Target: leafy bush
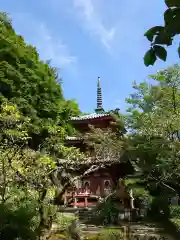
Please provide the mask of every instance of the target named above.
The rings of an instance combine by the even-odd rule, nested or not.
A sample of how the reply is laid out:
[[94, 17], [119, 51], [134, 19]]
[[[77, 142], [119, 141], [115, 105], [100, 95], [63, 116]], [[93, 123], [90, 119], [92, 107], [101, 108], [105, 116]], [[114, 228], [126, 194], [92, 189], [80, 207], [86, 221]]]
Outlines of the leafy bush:
[[171, 204], [170, 209], [170, 219], [171, 223], [175, 226], [178, 231], [180, 231], [180, 206], [172, 206]]
[[67, 215], [66, 213], [66, 215], [62, 213], [57, 213], [56, 217], [56, 221], [59, 226], [61, 230], [67, 230], [68, 228], [71, 224], [76, 218], [74, 215]]
[[27, 240], [35, 239], [35, 233], [33, 227], [33, 218], [36, 216], [35, 212], [33, 208], [27, 208], [23, 207], [16, 209], [14, 209], [7, 205], [1, 204], [0, 207], [0, 239], [3, 240], [12, 240], [16, 239]]
[[180, 220], [180, 206], [170, 206], [170, 216], [173, 218], [179, 218]]
[[123, 234], [118, 228], [118, 230], [112, 229], [108, 229], [103, 231], [101, 231], [103, 232], [99, 234], [98, 239], [99, 240], [122, 240], [124, 239]]
[[107, 229], [103, 230], [100, 234], [89, 236], [85, 239], [88, 240], [123, 240], [124, 238], [123, 233], [118, 229]]
[[119, 211], [117, 208], [116, 204], [110, 199], [108, 199], [108, 200], [101, 204], [97, 209], [95, 213], [97, 218], [105, 225], [109, 224], [113, 224], [117, 223]]
[[149, 213], [150, 216], [155, 220], [163, 220], [163, 221], [168, 219], [170, 215], [169, 205], [168, 200], [166, 197], [167, 196], [157, 196], [153, 198], [153, 199]]
[[180, 219], [178, 218], [171, 218], [170, 220], [173, 225], [175, 226], [178, 231], [180, 231]]

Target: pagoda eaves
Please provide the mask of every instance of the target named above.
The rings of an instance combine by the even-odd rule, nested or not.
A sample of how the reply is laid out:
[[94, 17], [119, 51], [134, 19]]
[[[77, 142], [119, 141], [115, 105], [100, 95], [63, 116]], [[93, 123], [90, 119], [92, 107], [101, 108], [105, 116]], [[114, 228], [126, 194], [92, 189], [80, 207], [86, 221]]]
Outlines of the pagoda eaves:
[[75, 117], [71, 117], [70, 120], [73, 121], [80, 121], [87, 120], [98, 119], [106, 117], [108, 117], [112, 118], [111, 114], [109, 113], [91, 113], [93, 114], [89, 114]]

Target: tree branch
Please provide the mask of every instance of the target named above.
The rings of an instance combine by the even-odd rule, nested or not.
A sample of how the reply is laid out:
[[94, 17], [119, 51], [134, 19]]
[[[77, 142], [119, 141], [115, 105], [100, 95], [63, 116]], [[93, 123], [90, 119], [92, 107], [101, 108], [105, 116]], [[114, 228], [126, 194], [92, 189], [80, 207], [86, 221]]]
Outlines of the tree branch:
[[162, 181], [159, 180], [151, 175], [150, 176], [151, 178], [157, 182], [161, 183], [161, 184], [170, 190], [174, 192], [178, 192], [176, 190], [167, 184]]

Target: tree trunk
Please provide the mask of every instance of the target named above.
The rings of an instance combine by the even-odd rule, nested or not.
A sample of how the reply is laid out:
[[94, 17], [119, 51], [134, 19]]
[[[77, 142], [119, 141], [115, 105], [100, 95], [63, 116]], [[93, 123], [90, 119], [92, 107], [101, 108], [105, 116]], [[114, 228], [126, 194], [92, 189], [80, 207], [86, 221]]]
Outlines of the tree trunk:
[[44, 239], [43, 234], [44, 236], [44, 231], [48, 229], [49, 230], [50, 230], [52, 223], [52, 221], [49, 225], [47, 222], [48, 220], [45, 215], [44, 206], [44, 200], [46, 196], [47, 192], [47, 189], [43, 189], [39, 194], [39, 201], [38, 199], [39, 205], [39, 214], [40, 220], [38, 228], [36, 229], [37, 235], [39, 239], [39, 240]]

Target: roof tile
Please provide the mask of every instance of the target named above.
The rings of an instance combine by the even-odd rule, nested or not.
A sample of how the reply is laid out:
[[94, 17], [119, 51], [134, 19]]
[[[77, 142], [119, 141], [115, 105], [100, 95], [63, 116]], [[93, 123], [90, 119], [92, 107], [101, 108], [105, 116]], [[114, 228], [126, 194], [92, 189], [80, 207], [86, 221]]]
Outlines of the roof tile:
[[93, 114], [84, 115], [76, 117], [71, 117], [70, 120], [85, 120], [99, 118], [107, 116], [111, 116], [110, 115], [109, 113], [102, 113], [96, 114], [98, 113], [91, 113]]

